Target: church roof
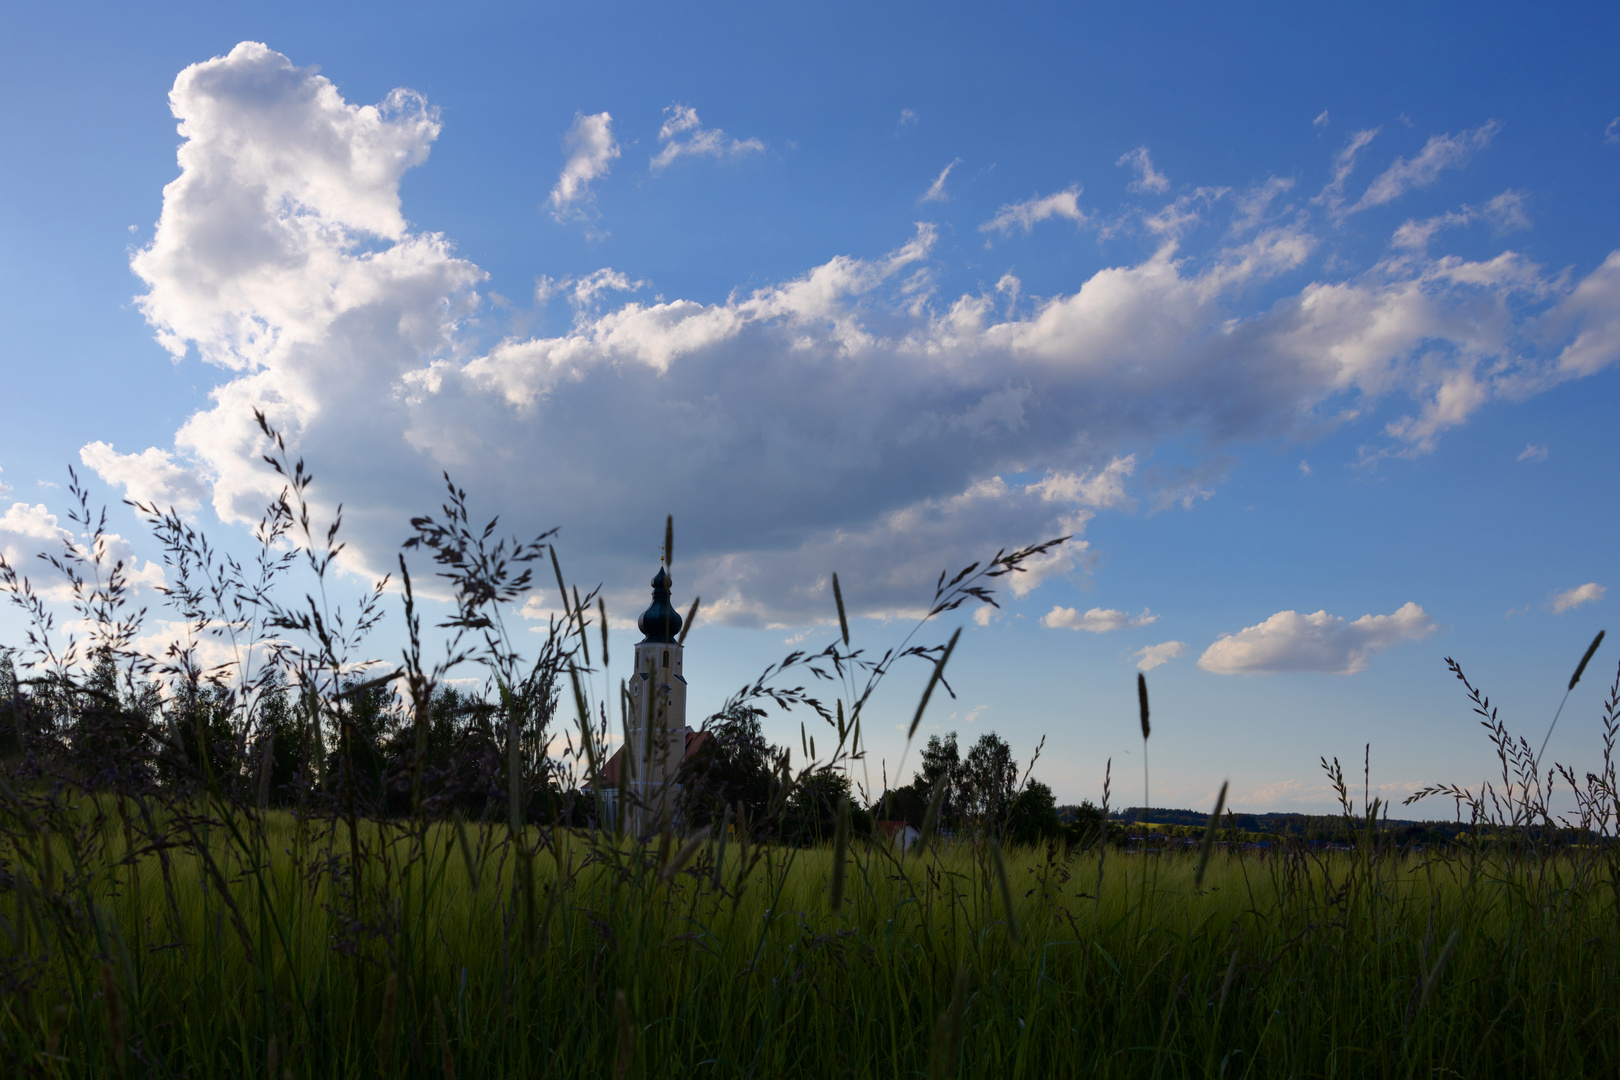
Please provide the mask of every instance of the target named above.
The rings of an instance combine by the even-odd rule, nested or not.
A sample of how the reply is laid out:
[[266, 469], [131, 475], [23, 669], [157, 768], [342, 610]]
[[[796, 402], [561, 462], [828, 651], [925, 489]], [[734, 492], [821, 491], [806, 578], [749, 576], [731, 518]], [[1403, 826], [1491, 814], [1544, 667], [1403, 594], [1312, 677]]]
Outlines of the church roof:
[[653, 602], [639, 618], [638, 627], [644, 634], [644, 642], [657, 642], [672, 643], [677, 642], [683, 619], [670, 602], [670, 591], [671, 579], [665, 568], [661, 567], [651, 583], [653, 590]]
[[[684, 733], [684, 748], [683, 761], [695, 760], [705, 753], [713, 753], [718, 745], [709, 731], [697, 731], [687, 728]], [[600, 775], [601, 787], [605, 790], [618, 785], [624, 758], [624, 747], [620, 746], [602, 768]], [[587, 779], [585, 787], [591, 786]]]

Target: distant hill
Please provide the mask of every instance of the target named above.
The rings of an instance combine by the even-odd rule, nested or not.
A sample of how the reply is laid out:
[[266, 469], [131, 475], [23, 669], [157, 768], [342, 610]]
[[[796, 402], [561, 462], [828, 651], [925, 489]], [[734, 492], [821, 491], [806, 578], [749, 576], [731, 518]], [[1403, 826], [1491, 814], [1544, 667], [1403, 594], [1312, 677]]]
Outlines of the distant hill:
[[[1291, 827], [1296, 831], [1304, 831], [1313, 826], [1319, 828], [1330, 823], [1342, 823], [1342, 815], [1335, 814], [1321, 815], [1282, 812], [1254, 813], [1233, 812], [1231, 816], [1237, 828], [1251, 832], [1276, 832]], [[1209, 818], [1209, 810], [1162, 808], [1149, 809], [1149, 821], [1154, 824], [1167, 825], [1206, 826]], [[1390, 827], [1423, 826], [1456, 826], [1452, 821], [1417, 820], [1389, 817], [1387, 823]], [[1142, 821], [1142, 808], [1129, 807], [1109, 812], [1110, 820], [1126, 823]], [[1074, 820], [1079, 810], [1079, 806], [1067, 805], [1058, 808], [1059, 818], [1066, 822]], [[1227, 815], [1223, 812], [1221, 824], [1226, 825]], [[1380, 823], [1387, 821], [1381, 815]]]

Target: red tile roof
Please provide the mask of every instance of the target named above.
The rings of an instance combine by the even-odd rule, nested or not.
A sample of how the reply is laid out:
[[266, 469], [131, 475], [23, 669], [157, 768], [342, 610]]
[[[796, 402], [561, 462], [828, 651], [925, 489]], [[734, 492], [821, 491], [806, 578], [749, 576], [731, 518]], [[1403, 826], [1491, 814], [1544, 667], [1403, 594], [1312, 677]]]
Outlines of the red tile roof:
[[[716, 745], [712, 735], [706, 731], [695, 731], [689, 728], [685, 732], [685, 744], [683, 761], [690, 761], [703, 753], [710, 751]], [[625, 748], [621, 746], [610, 758], [602, 770], [601, 776], [603, 787], [616, 786], [619, 782]], [[590, 786], [588, 780], [586, 786]]]

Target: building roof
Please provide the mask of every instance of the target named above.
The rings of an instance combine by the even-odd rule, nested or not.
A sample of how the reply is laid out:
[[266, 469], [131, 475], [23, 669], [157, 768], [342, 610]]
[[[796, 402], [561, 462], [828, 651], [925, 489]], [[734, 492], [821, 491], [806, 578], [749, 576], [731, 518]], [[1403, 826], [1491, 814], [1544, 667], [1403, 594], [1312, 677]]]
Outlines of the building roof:
[[[709, 731], [697, 731], [687, 728], [685, 732], [685, 745], [683, 761], [691, 761], [705, 753], [712, 752], [717, 744]], [[623, 766], [625, 748], [621, 746], [610, 758], [601, 771], [602, 786], [605, 788], [617, 786], [620, 780], [620, 771]]]
[[670, 587], [673, 582], [665, 568], [661, 567], [651, 583], [653, 590], [653, 602], [638, 619], [638, 627], [644, 634], [644, 642], [667, 643], [677, 643], [683, 619], [670, 602]]

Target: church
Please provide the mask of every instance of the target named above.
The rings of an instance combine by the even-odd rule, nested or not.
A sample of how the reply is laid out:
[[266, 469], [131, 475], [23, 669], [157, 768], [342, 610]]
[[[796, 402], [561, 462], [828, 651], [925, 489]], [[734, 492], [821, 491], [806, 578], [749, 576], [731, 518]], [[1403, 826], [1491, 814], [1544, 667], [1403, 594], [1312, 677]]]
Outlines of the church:
[[680, 790], [677, 780], [682, 763], [707, 751], [712, 740], [708, 733], [690, 729], [686, 719], [686, 682], [683, 673], [682, 617], [671, 603], [672, 578], [662, 565], [652, 582], [652, 602], [637, 621], [644, 638], [635, 646], [635, 671], [628, 684], [626, 740], [603, 767], [597, 791], [605, 825], [618, 823], [622, 797], [626, 827], [640, 836], [674, 823]]

